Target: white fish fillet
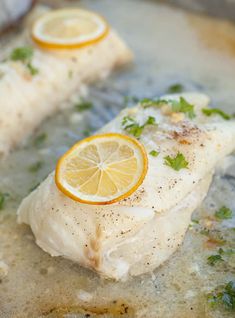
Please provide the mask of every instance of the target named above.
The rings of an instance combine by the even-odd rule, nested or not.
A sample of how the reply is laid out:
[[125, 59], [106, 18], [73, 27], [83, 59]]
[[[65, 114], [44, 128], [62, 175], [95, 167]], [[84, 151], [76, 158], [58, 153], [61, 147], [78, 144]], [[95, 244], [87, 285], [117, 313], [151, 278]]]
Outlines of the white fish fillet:
[[[207, 117], [201, 113], [201, 108], [206, 107], [209, 101], [207, 95], [188, 93], [182, 95], [189, 102], [194, 104], [197, 116], [192, 120], [179, 117], [183, 114], [168, 115], [164, 108], [160, 109], [152, 107], [144, 109], [141, 105], [131, 109], [126, 109], [116, 118], [102, 129], [102, 132], [117, 132], [126, 133], [122, 129], [121, 124], [123, 117], [127, 115], [132, 116], [141, 124], [150, 116], [154, 116], [159, 127], [151, 126], [145, 128], [140, 139], [146, 149], [147, 153], [154, 149], [161, 153], [157, 157], [149, 156], [149, 167], [145, 180], [138, 190], [128, 198], [112, 205], [104, 206], [90, 206], [76, 202], [67, 197], [58, 190], [54, 181], [54, 173], [50, 174], [46, 180], [37, 189], [24, 199], [18, 211], [18, 222], [29, 224], [36, 238], [37, 244], [45, 251], [54, 256], [63, 256], [95, 271], [106, 278], [125, 279], [130, 275], [135, 276], [152, 270], [164, 262], [177, 248], [181, 244], [190, 221], [191, 214], [206, 196], [215, 167], [223, 158], [235, 149], [235, 121], [226, 121], [219, 116]], [[183, 153], [189, 164], [189, 168], [177, 171], [164, 164], [164, 157], [168, 155], [173, 156], [179, 152]], [[166, 97], [176, 99], [180, 96], [174, 95]]]
[[[77, 50], [63, 51], [63, 53], [57, 52], [50, 52], [34, 47], [34, 56], [31, 64], [38, 69], [39, 73], [35, 76], [31, 76], [28, 70], [21, 61], [14, 62], [8, 61], [0, 63], [0, 154], [6, 154], [12, 148], [27, 137], [46, 117], [51, 115], [62, 106], [59, 104], [70, 97], [72, 93], [80, 91], [85, 84], [107, 77], [113, 68], [120, 66], [132, 60], [132, 54], [125, 44], [120, 38], [115, 31], [111, 30], [106, 38], [96, 44]], [[20, 46], [29, 45], [34, 46], [24, 35]]]

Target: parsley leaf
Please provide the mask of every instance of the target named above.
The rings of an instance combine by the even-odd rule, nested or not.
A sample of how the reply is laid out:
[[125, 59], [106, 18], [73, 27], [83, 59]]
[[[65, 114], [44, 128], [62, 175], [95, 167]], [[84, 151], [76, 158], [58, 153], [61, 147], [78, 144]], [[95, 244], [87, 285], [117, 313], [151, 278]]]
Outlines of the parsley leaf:
[[83, 131], [82, 133], [84, 137], [87, 137], [91, 135], [91, 129], [87, 129], [83, 130]]
[[170, 86], [169, 87], [167, 90], [168, 93], [181, 93], [184, 89], [183, 85], [179, 83], [176, 83]]
[[7, 193], [0, 192], [0, 210], [2, 210], [4, 208], [6, 200], [10, 195], [11, 194]]
[[15, 48], [11, 53], [10, 58], [12, 61], [22, 61], [26, 66], [32, 76], [36, 75], [39, 71], [37, 68], [33, 66], [31, 62], [33, 57], [34, 52], [32, 47], [17, 47], [19, 48]]
[[217, 255], [212, 255], [207, 258], [207, 263], [212, 266], [216, 265], [214, 264], [220, 261], [224, 261], [221, 255], [219, 254], [215, 254]]
[[228, 114], [217, 108], [209, 109], [211, 108], [203, 108], [202, 111], [202, 113], [206, 115], [207, 116], [211, 116], [215, 114], [220, 115], [223, 119], [228, 120], [232, 119], [230, 118], [232, 117]]
[[46, 133], [42, 133], [40, 134], [35, 138], [33, 143], [35, 147], [36, 146], [37, 147], [41, 145], [47, 138], [47, 134]]
[[213, 307], [220, 305], [224, 307], [225, 309], [230, 310], [234, 310], [235, 308], [235, 281], [231, 281], [224, 285], [218, 287], [211, 293], [207, 296], [207, 299], [210, 305]]
[[168, 104], [168, 101], [163, 99], [153, 99], [145, 98], [139, 101], [139, 102], [142, 107], [146, 108], [154, 106], [156, 107], [160, 107], [164, 105], [164, 104]]
[[170, 100], [160, 99], [154, 100], [156, 99], [143, 98], [145, 99], [140, 100], [140, 104], [145, 108], [153, 106], [157, 107], [161, 107], [164, 105], [171, 105], [173, 113], [174, 112], [180, 112], [184, 113], [191, 119], [195, 118], [196, 116], [195, 112], [194, 111], [194, 105], [193, 105], [189, 103], [181, 96], [179, 100], [180, 101], [174, 100]]
[[144, 128], [149, 125], [157, 125], [154, 117], [150, 116], [149, 116], [147, 120], [143, 125], [139, 125], [133, 118], [129, 116], [125, 116], [122, 121], [122, 125], [123, 129], [127, 131], [130, 134], [136, 137], [137, 139], [142, 133]]
[[176, 156], [174, 157], [167, 156], [163, 159], [165, 159], [165, 165], [166, 165], [177, 171], [178, 171], [184, 168], [188, 168], [188, 161], [187, 161], [182, 153], [178, 152]]
[[42, 161], [38, 161], [36, 162], [30, 166], [29, 166], [28, 170], [30, 171], [28, 172], [34, 173], [38, 171], [42, 168], [43, 164], [43, 163]]
[[2, 210], [4, 206], [5, 200], [5, 194], [1, 192], [0, 193], [0, 210]]
[[11, 52], [10, 59], [14, 61], [21, 61], [26, 62], [31, 60], [33, 56], [33, 48], [29, 47], [19, 47], [17, 48], [16, 48]]
[[226, 207], [227, 206], [222, 206], [220, 209], [215, 212], [215, 216], [216, 218], [221, 220], [226, 219], [231, 219], [232, 217], [232, 210]]
[[28, 69], [32, 76], [33, 76], [39, 73], [39, 72], [38, 68], [34, 67], [30, 62], [26, 65]]
[[91, 110], [89, 109], [93, 108], [93, 104], [92, 102], [83, 100], [84, 101], [81, 101], [76, 104], [75, 103], [75, 107], [74, 105], [76, 111], [81, 112], [88, 110]]
[[194, 105], [193, 105], [189, 103], [182, 97], [180, 97], [179, 101], [174, 100], [170, 101], [172, 105], [172, 111], [175, 112], [181, 112], [187, 114], [190, 119], [192, 119], [196, 117], [196, 115], [194, 111]]
[[153, 150], [149, 152], [150, 155], [154, 157], [157, 157], [159, 154], [159, 152], [155, 150]]

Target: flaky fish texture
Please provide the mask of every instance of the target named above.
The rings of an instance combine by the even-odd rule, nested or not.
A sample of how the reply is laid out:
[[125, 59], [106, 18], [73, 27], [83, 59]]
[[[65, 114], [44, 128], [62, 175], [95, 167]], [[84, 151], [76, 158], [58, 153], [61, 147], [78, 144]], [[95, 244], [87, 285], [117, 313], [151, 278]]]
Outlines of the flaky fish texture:
[[[92, 206], [76, 202], [66, 196], [57, 189], [54, 180], [54, 173], [50, 174], [44, 182], [23, 201], [18, 210], [18, 221], [30, 225], [36, 239], [36, 243], [45, 251], [54, 256], [63, 256], [97, 272], [103, 277], [124, 280], [131, 276], [135, 276], [153, 270], [167, 260], [182, 242], [190, 221], [192, 212], [198, 207], [207, 194], [215, 167], [223, 158], [235, 149], [235, 122], [231, 120], [225, 120], [218, 115], [207, 117], [200, 110], [208, 105], [209, 100], [207, 96], [195, 93], [186, 93], [181, 95], [188, 102], [194, 105], [196, 117], [190, 120], [185, 113], [172, 113], [167, 105], [162, 107], [152, 107], [144, 108], [141, 104], [133, 108], [123, 110], [117, 117], [103, 128], [101, 132], [111, 132], [128, 133], [123, 128], [122, 123], [125, 116], [133, 117], [141, 126], [152, 115], [158, 125], [146, 126], [142, 132], [140, 139], [148, 154], [153, 150], [160, 152], [157, 157], [149, 155], [149, 165], [147, 174], [144, 181], [133, 195], [115, 204], [103, 206]], [[165, 164], [165, 156], [175, 157], [178, 152], [182, 153], [188, 162], [188, 167], [177, 171]], [[170, 95], [163, 98], [176, 100], [181, 97], [177, 95]]]
[[11, 52], [7, 50], [9, 54], [4, 61], [0, 63], [0, 156], [6, 154], [14, 147], [30, 135], [35, 128], [47, 117], [52, 115], [61, 107], [61, 103], [69, 98], [74, 92], [78, 92], [82, 90], [86, 84], [103, 79], [108, 76], [111, 70], [129, 62], [132, 60], [132, 54], [126, 45], [113, 29], [110, 31], [106, 38], [95, 44], [75, 50], [51, 51], [42, 50], [33, 44], [27, 32], [23, 34], [21, 38], [17, 40], [17, 47], [28, 46], [33, 47], [34, 52], [33, 57], [30, 63], [36, 69], [37, 74], [32, 75], [29, 68], [21, 61], [12, 61], [9, 57]]

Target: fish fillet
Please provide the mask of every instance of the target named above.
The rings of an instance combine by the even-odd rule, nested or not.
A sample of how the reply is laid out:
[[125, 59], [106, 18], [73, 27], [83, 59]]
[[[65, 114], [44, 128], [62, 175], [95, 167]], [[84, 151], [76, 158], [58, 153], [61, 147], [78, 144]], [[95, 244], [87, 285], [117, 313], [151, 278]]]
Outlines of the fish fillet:
[[46, 117], [52, 115], [61, 107], [61, 103], [67, 99], [75, 92], [79, 93], [86, 84], [102, 79], [108, 76], [112, 69], [132, 61], [132, 54], [125, 44], [114, 30], [110, 30], [108, 36], [98, 43], [76, 50], [72, 50], [60, 52], [56, 52], [41, 50], [32, 43], [28, 36], [24, 34], [17, 45], [24, 46], [28, 45], [34, 47], [34, 55], [31, 64], [38, 69], [38, 74], [31, 76], [28, 70], [21, 61], [10, 61], [9, 59], [0, 63], [0, 154], [6, 154], [14, 147], [27, 137]]
[[[151, 271], [168, 259], [182, 242], [191, 218], [191, 214], [200, 204], [207, 194], [215, 167], [223, 158], [235, 149], [235, 124], [233, 120], [227, 121], [218, 116], [206, 117], [200, 110], [208, 105], [209, 99], [205, 95], [193, 93], [186, 93], [182, 95], [189, 103], [194, 105], [196, 115], [195, 119], [189, 119], [182, 113], [169, 113], [164, 107], [160, 108], [154, 107], [145, 108], [140, 105], [136, 107], [124, 110], [112, 121], [103, 128], [101, 132], [117, 132], [126, 134], [122, 127], [123, 116], [132, 116], [139, 124], [143, 124], [149, 116], [154, 117], [159, 126], [148, 126], [143, 130], [140, 140], [148, 153], [154, 149], [160, 153], [157, 157], [149, 156], [149, 166], [147, 174], [143, 183], [136, 192], [126, 199], [114, 204], [106, 206], [91, 206], [73, 201], [58, 190], [54, 181], [54, 172], [48, 176], [46, 180], [22, 202], [18, 210], [18, 222], [29, 224], [35, 236], [37, 244], [45, 251], [54, 256], [63, 256], [95, 271], [104, 277], [119, 280]], [[189, 164], [188, 169], [175, 170], [164, 164], [164, 156], [174, 156], [179, 152], [183, 153]], [[164, 96], [164, 99], [180, 99], [178, 95]]]

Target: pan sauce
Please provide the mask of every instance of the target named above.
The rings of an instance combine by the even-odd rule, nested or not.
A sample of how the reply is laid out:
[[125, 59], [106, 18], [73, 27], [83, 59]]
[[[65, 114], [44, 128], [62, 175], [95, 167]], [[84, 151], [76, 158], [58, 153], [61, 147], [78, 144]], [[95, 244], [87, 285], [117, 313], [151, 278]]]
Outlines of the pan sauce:
[[[91, 90], [91, 98], [95, 106], [91, 112], [81, 114], [71, 110], [61, 113], [45, 122], [23, 149], [13, 152], [7, 160], [0, 163], [0, 192], [9, 193], [4, 210], [0, 212], [0, 278], [0, 318], [27, 317], [85, 317], [130, 317], [166, 318], [203, 317], [232, 317], [234, 313], [223, 310], [213, 310], [207, 305], [206, 295], [217, 286], [233, 279], [235, 275], [234, 260], [212, 267], [207, 264], [207, 257], [215, 253], [221, 243], [225, 249], [234, 245], [234, 235], [235, 219], [217, 223], [211, 218], [218, 207], [225, 204], [235, 210], [234, 196], [235, 182], [235, 162], [231, 158], [232, 167], [226, 169], [228, 177], [215, 177], [209, 194], [202, 206], [194, 215], [194, 219], [199, 220], [199, 224], [192, 224], [181, 247], [166, 264], [149, 275], [142, 276], [125, 283], [115, 283], [111, 281], [102, 281], [93, 273], [61, 258], [52, 258], [35, 245], [33, 236], [28, 227], [17, 225], [15, 219], [16, 208], [23, 197], [52, 170], [58, 157], [72, 144], [87, 133], [88, 128], [94, 130], [101, 126], [117, 113], [123, 105], [122, 96], [128, 95], [142, 97], [164, 93], [171, 84], [180, 83], [188, 90], [192, 89], [203, 91], [213, 97], [213, 103], [231, 113], [235, 111], [235, 58], [233, 50], [227, 50], [235, 40], [235, 27], [229, 23], [229, 36], [225, 37], [228, 45], [218, 46], [217, 39], [212, 36], [217, 32], [227, 32], [227, 23], [200, 17], [200, 24], [195, 22], [196, 17], [150, 1], [121, 0], [117, 2], [105, 0], [78, 2], [104, 14], [133, 48], [136, 58], [134, 67], [115, 75], [100, 87]], [[41, 168], [34, 172], [29, 171], [31, 165], [42, 161]], [[39, 142], [34, 141], [43, 134], [47, 136]], [[211, 41], [205, 41], [204, 33]], [[211, 235], [205, 235], [208, 228]]]

